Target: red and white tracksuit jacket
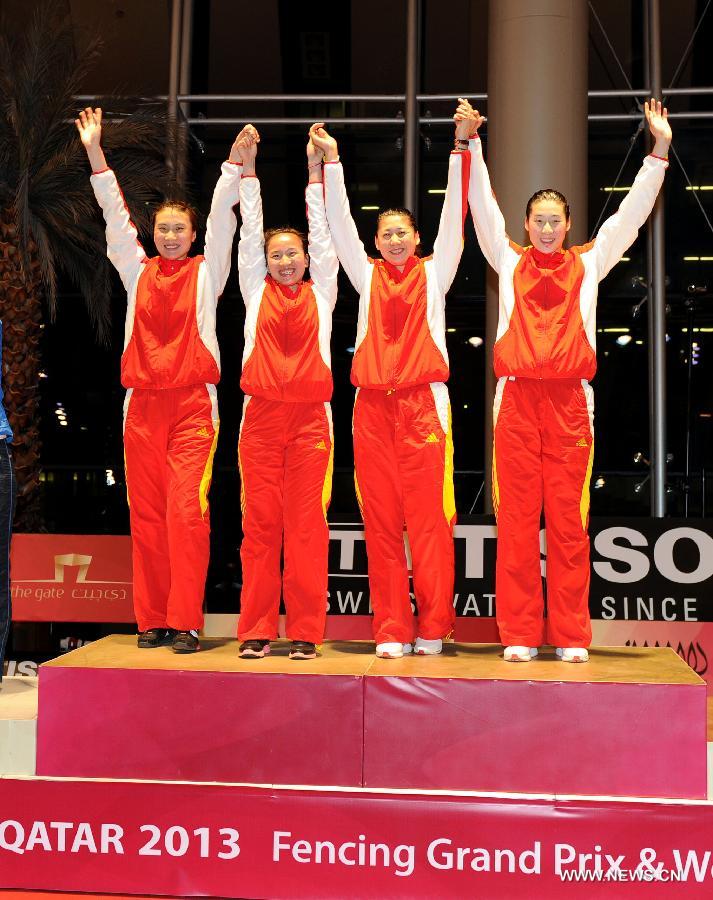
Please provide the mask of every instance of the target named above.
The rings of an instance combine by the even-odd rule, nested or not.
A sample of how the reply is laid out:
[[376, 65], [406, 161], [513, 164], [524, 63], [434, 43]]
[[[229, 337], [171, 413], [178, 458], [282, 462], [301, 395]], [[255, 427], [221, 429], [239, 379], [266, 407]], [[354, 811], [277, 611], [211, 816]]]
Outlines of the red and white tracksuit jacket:
[[[509, 240], [502, 215], [492, 191], [479, 139], [471, 140], [472, 162], [469, 199], [480, 249], [499, 276], [499, 318], [493, 365], [498, 379], [494, 404], [493, 499], [498, 525], [496, 577], [497, 617], [502, 644], [536, 647], [545, 642], [560, 647], [587, 647], [592, 640], [588, 605], [590, 572], [588, 526], [593, 453], [594, 396], [589, 381], [596, 372], [596, 305], [598, 285], [633, 242], [652, 209], [663, 181], [667, 161], [648, 155], [618, 213], [606, 220], [592, 243], [545, 255], [532, 247], [523, 248]], [[547, 621], [543, 622], [539, 530], [543, 504], [547, 539]]]
[[[242, 224], [238, 260], [241, 292], [246, 305], [245, 340], [241, 386], [245, 395], [239, 442], [243, 536], [241, 548], [243, 582], [238, 633], [241, 640], [277, 638], [281, 587], [286, 609], [287, 638], [320, 644], [324, 635], [327, 602], [329, 530], [327, 520], [333, 469], [333, 442], [331, 408], [332, 383], [330, 345], [332, 314], [337, 298], [338, 263], [327, 228], [322, 183], [309, 184], [306, 191], [311, 280], [302, 282], [295, 293], [267, 275], [260, 182], [256, 177], [244, 177], [240, 186]], [[281, 578], [280, 561], [284, 541], [284, 570]]]
[[404, 541], [405, 523], [411, 552], [414, 589], [419, 609], [418, 635], [426, 640], [449, 636], [455, 621], [453, 602], [454, 555], [452, 534], [456, 516], [453, 482], [453, 453], [449, 397], [445, 383], [449, 373], [445, 336], [445, 296], [453, 280], [462, 252], [468, 181], [469, 152], [453, 152], [450, 157], [447, 190], [432, 258], [411, 258], [402, 272], [385, 261], [368, 258], [350, 213], [341, 163], [324, 164], [327, 219], [339, 258], [360, 298], [357, 334], [351, 379], [357, 388], [353, 418], [356, 491], [365, 527], [375, 642], [412, 642], [416, 634], [409, 589], [409, 576]]
[[237, 223], [232, 207], [237, 203], [241, 167], [225, 161], [215, 189], [207, 225], [204, 254], [178, 261], [146, 257], [112, 169], [93, 174], [91, 182], [105, 219], [108, 257], [117, 269], [128, 294], [124, 349], [121, 364], [121, 381], [127, 391], [124, 407], [124, 435], [125, 461], [131, 525], [135, 614], [140, 632], [151, 628], [200, 629], [203, 623], [202, 607], [209, 554], [209, 523], [208, 494], [219, 425], [215, 384], [220, 378], [220, 361], [215, 329], [216, 307], [229, 273], [232, 243]]

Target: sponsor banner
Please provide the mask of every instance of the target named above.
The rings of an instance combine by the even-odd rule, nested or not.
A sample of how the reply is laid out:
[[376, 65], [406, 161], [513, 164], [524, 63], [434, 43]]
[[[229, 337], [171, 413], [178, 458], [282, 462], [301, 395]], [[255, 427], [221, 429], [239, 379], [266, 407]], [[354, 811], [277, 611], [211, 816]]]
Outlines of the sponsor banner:
[[[593, 620], [677, 623], [713, 622], [713, 520], [635, 519], [595, 519], [591, 521], [592, 567], [590, 610]], [[55, 535], [15, 535], [12, 542], [12, 594], [16, 621], [133, 622], [132, 604], [131, 547], [129, 536]], [[496, 609], [495, 568], [497, 530], [492, 517], [467, 517], [455, 527], [456, 570], [454, 600], [457, 615], [466, 618], [493, 618]], [[333, 615], [367, 615], [371, 613], [365, 540], [361, 523], [331, 523], [330, 529], [328, 614]], [[540, 538], [542, 575], [546, 579], [546, 534], [543, 528]], [[406, 556], [410, 566], [410, 550], [405, 537]]]
[[14, 534], [11, 547], [11, 591], [14, 621], [77, 622], [106, 622], [117, 623], [134, 621], [132, 595], [131, 542], [130, 536], [37, 534]]
[[[594, 519], [590, 522], [591, 562], [590, 612], [594, 620], [615, 621], [704, 622], [713, 620], [713, 519]], [[460, 519], [454, 530], [456, 564], [454, 602], [458, 617], [493, 618], [496, 609], [495, 576], [497, 528], [492, 517], [469, 517]], [[331, 523], [330, 531], [329, 614], [368, 614], [370, 610], [366, 552], [362, 526], [352, 523]], [[546, 580], [547, 560], [546, 531], [540, 532], [541, 572]], [[406, 538], [406, 554], [410, 567], [410, 552]]]
[[26, 779], [0, 779], [0, 875], [3, 887], [134, 894], [205, 895], [227, 897], [487, 897], [493, 900], [518, 896], [559, 898], [650, 897], [652, 889], [667, 898], [698, 898], [713, 893], [713, 820], [711, 803], [616, 801], [536, 797], [522, 795], [482, 796], [277, 788], [206, 784]]

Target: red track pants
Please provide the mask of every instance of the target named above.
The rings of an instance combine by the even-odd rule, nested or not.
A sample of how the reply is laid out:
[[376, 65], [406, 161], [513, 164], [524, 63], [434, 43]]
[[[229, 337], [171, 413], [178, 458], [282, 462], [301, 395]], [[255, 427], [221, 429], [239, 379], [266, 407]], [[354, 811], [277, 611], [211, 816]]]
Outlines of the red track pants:
[[[286, 610], [286, 632], [289, 639], [320, 643], [323, 639], [326, 620], [329, 530], [326, 515], [330, 498], [333, 463], [331, 409], [328, 403], [318, 402], [292, 403], [246, 396], [238, 449], [241, 478], [241, 501], [244, 535], [241, 547], [243, 582], [238, 633], [240, 640], [277, 638], [281, 586]], [[284, 570], [281, 578], [280, 565], [284, 537]]]
[[[587, 382], [572, 379], [546, 380], [501, 378], [497, 387], [494, 408], [493, 496], [498, 526], [496, 577], [497, 618], [502, 644], [535, 647], [545, 643], [560, 647], [588, 647], [592, 639], [588, 605], [590, 572], [588, 525], [589, 509], [589, 487], [593, 458], [593, 391]], [[543, 502], [547, 537], [547, 621], [543, 620], [543, 610], [539, 534]]]
[[455, 505], [453, 483], [453, 453], [448, 393], [445, 384], [440, 383], [390, 391], [359, 389], [355, 401], [353, 425], [356, 488], [365, 528], [371, 600], [374, 615], [373, 628], [376, 642], [413, 642], [415, 627], [409, 592], [409, 578], [404, 543], [404, 522], [407, 529], [412, 559], [414, 589], [419, 612], [418, 635], [425, 639], [444, 638], [452, 632], [455, 620], [453, 601], [454, 571], [453, 527], [455, 523]]
[[199, 630], [203, 624], [202, 610], [209, 555], [210, 522], [207, 495], [211, 479], [213, 458], [218, 435], [218, 417], [215, 385], [199, 385], [161, 390], [130, 389], [127, 393], [124, 410], [124, 445], [132, 540], [134, 606], [139, 631], [166, 627], [181, 630]]

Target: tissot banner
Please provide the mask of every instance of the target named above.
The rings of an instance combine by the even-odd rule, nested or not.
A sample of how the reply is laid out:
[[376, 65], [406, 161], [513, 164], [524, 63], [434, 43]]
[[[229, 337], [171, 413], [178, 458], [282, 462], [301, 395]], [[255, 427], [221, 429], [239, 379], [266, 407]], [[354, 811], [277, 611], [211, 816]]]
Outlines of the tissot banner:
[[[713, 520], [635, 519], [608, 519], [594, 518], [590, 526], [592, 573], [590, 596], [591, 618], [606, 621], [651, 621], [685, 623], [713, 621]], [[495, 566], [497, 530], [494, 520], [488, 517], [461, 518], [455, 529], [456, 573], [454, 602], [458, 616], [485, 618], [495, 615]], [[367, 614], [369, 609], [366, 549], [361, 524], [332, 523], [330, 527], [330, 614]], [[546, 577], [546, 534], [543, 528], [540, 537], [542, 575]]]
[[512, 795], [508, 797], [326, 790], [318, 791], [146, 782], [0, 779], [0, 887], [137, 894], [205, 895], [227, 897], [413, 897], [562, 898], [634, 897], [699, 898], [713, 895], [713, 818], [709, 803], [659, 803], [541, 798]]

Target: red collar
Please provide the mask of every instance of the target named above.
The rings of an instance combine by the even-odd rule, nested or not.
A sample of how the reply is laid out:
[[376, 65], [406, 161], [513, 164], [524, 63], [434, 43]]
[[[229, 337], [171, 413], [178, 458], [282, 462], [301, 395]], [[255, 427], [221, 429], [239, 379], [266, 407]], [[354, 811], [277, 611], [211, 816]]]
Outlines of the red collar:
[[391, 278], [398, 283], [403, 282], [407, 276], [420, 262], [420, 258], [414, 255], [407, 260], [402, 271], [401, 271], [394, 265], [384, 259], [381, 260], [385, 269]]
[[159, 269], [162, 275], [167, 275], [169, 276], [174, 274], [191, 262], [191, 257], [187, 257], [183, 259], [175, 260], [170, 259], [159, 256]]
[[275, 280], [269, 273], [266, 277], [266, 281], [281, 292], [286, 299], [293, 302], [297, 300], [300, 296], [304, 287], [312, 284], [312, 279], [304, 280], [297, 285], [297, 290], [293, 291], [290, 286], [283, 285]]
[[532, 246], [529, 249], [533, 259], [538, 268], [547, 269], [553, 269], [557, 268], [564, 262], [565, 256], [565, 252], [562, 248], [552, 253], [545, 253]]

